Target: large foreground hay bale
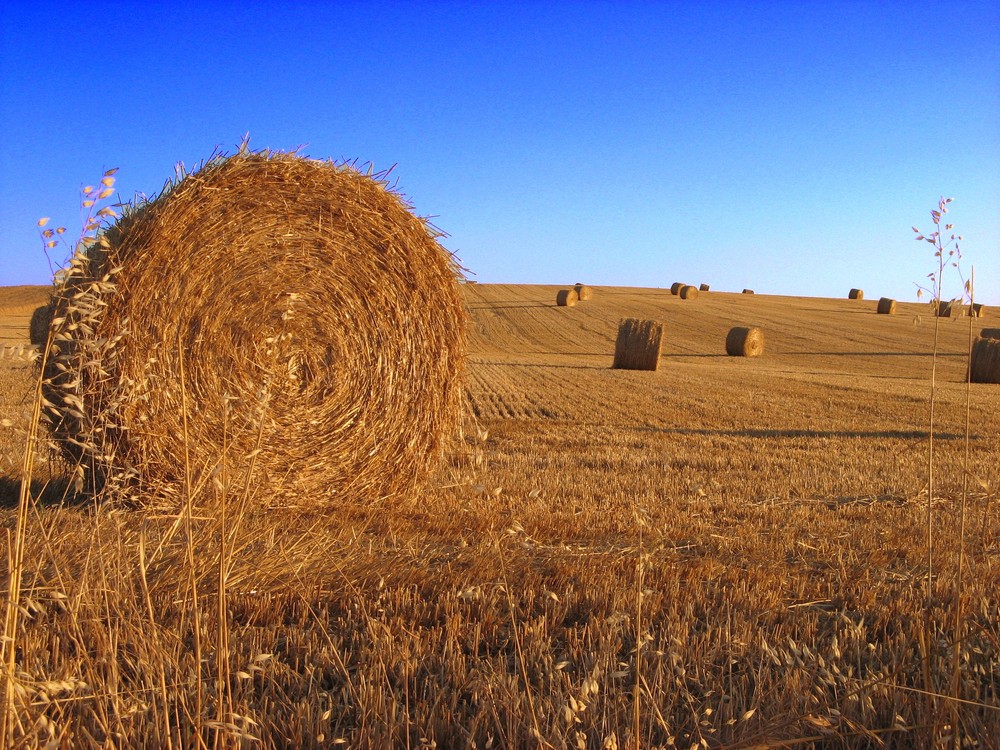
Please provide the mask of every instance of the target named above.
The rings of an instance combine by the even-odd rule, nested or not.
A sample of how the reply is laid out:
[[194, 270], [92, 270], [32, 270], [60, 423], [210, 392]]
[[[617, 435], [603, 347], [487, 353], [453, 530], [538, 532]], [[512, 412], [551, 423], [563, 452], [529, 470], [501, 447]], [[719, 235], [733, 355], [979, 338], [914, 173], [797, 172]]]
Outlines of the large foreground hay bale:
[[994, 338], [984, 338], [976, 338], [972, 348], [968, 374], [970, 382], [1000, 384], [1000, 337]]
[[697, 288], [692, 285], [686, 285], [681, 288], [679, 295], [683, 299], [695, 299], [698, 297], [699, 291]]
[[860, 300], [864, 299], [864, 293], [862, 289], [852, 288], [849, 292], [849, 299], [856, 300]]
[[663, 325], [655, 321], [633, 319], [629, 318], [620, 322], [616, 343], [613, 368], [620, 369], [653, 371], [657, 370], [662, 346]]
[[895, 314], [896, 312], [897, 304], [895, 300], [890, 298], [882, 297], [879, 301], [877, 307], [877, 314]]
[[762, 329], [755, 327], [734, 327], [728, 332], [725, 344], [727, 354], [731, 356], [757, 357], [762, 355], [764, 350], [764, 335]]
[[556, 300], [557, 306], [564, 306], [571, 307], [576, 305], [579, 298], [575, 289], [570, 289], [568, 290], [564, 289], [558, 291]]
[[582, 301], [590, 300], [593, 296], [593, 291], [591, 287], [578, 283], [573, 287], [579, 300]]
[[53, 305], [50, 303], [36, 308], [33, 312], [29, 325], [29, 337], [32, 344], [38, 347], [44, 347], [48, 338], [51, 322], [53, 318]]
[[381, 175], [367, 176], [354, 168], [288, 154], [242, 151], [235, 156], [214, 158], [151, 201], [135, 205], [88, 250], [77, 253], [56, 292], [55, 351], [47, 369], [48, 417], [67, 456], [77, 462], [86, 490], [144, 502], [175, 499], [184, 492], [185, 476], [207, 496], [224, 478], [264, 501], [315, 503], [390, 497], [410, 493], [432, 469], [457, 418], [464, 347], [465, 317], [454, 258], [436, 241], [441, 233], [417, 216]]
[[670, 290], [672, 295], [679, 295], [681, 289], [685, 284], [682, 282], [675, 282], [671, 285]]

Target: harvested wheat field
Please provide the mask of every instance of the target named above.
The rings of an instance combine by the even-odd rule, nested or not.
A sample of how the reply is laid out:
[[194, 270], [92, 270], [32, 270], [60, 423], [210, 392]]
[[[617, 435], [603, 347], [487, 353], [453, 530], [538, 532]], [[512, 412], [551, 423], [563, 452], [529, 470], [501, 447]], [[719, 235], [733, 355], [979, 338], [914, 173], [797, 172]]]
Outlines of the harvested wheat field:
[[[1000, 385], [965, 383], [970, 319], [937, 319], [926, 304], [898, 303], [895, 316], [877, 315], [874, 302], [712, 292], [691, 305], [664, 289], [602, 287], [570, 314], [556, 306], [557, 286], [463, 284], [469, 318], [465, 426], [434, 479], [419, 495], [389, 502], [344, 503], [321, 513], [310, 497], [275, 505], [216, 474], [190, 490], [199, 494], [198, 514], [84, 503], [63, 494], [68, 472], [57, 453], [37, 443], [32, 465], [35, 505], [24, 506], [20, 617], [6, 649], [4, 736], [26, 747], [679, 748], [850, 748], [997, 747], [1000, 728]], [[11, 344], [27, 346], [31, 313], [46, 297], [3, 288], [0, 292], [0, 485], [9, 540], [17, 527], [18, 490], [32, 410], [33, 364]], [[663, 323], [663, 348], [656, 372], [611, 369], [619, 322], [629, 317]], [[933, 503], [928, 504], [928, 402], [935, 323], [939, 324]], [[765, 357], [728, 357], [723, 342], [734, 325], [766, 330]], [[967, 398], [971, 428], [964, 440]]]

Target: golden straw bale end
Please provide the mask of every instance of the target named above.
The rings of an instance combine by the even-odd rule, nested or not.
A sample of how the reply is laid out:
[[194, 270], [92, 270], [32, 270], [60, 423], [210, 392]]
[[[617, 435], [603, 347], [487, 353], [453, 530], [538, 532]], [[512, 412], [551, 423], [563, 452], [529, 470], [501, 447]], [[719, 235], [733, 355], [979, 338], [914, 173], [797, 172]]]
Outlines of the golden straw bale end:
[[170, 185], [155, 199], [134, 204], [88, 248], [78, 251], [56, 281], [53, 355], [45, 372], [48, 420], [67, 457], [77, 465], [80, 488], [103, 497], [176, 507], [187, 495], [187, 475], [192, 479], [196, 503], [212, 495], [212, 479], [222, 466], [230, 484], [260, 503], [357, 503], [413, 494], [437, 463], [460, 415], [466, 322], [457, 262], [437, 240], [442, 235], [391, 189], [387, 173], [365, 174], [351, 165], [243, 148], [234, 156], [216, 156]]
[[977, 338], [973, 344], [970, 360], [968, 374], [969, 381], [975, 383], [981, 383], [1000, 384], [1000, 338], [984, 338]]
[[896, 314], [897, 304], [895, 300], [890, 298], [882, 297], [879, 301], [877, 307], [877, 314]]
[[620, 322], [615, 348], [613, 368], [618, 369], [653, 371], [657, 370], [662, 347], [663, 324], [655, 321], [629, 318]]
[[849, 292], [849, 299], [856, 300], [860, 300], [864, 299], [864, 293], [862, 289], [852, 288]]
[[572, 307], [576, 305], [579, 299], [578, 294], [575, 289], [564, 289], [558, 291], [556, 301], [558, 306]]
[[699, 293], [698, 289], [692, 285], [686, 285], [681, 288], [679, 295], [682, 299], [696, 299]]
[[681, 288], [685, 285], [681, 282], [675, 282], [671, 285], [670, 290], [672, 295], [679, 295]]
[[727, 354], [731, 356], [757, 357], [762, 355], [764, 351], [764, 333], [759, 327], [734, 327], [728, 333], [725, 345]]
[[584, 301], [592, 299], [593, 295], [593, 291], [591, 287], [583, 284], [578, 283], [573, 287], [580, 301]]

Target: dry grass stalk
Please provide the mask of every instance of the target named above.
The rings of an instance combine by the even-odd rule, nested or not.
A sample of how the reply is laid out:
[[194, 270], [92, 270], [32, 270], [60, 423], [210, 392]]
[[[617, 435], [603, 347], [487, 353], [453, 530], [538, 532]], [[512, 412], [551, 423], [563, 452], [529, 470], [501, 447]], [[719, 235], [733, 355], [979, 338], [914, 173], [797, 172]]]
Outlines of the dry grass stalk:
[[679, 296], [683, 299], [696, 299], [699, 292], [697, 288], [692, 285], [686, 285], [681, 288]]
[[[180, 499], [185, 452], [189, 447], [194, 491], [197, 495], [227, 460], [234, 478], [247, 473], [251, 455], [257, 468], [253, 480], [272, 498], [285, 492], [318, 501], [398, 496], [414, 490], [436, 462], [458, 413], [466, 321], [454, 259], [436, 240], [441, 234], [389, 188], [385, 174], [365, 175], [354, 168], [288, 154], [242, 150], [232, 157], [215, 157], [152, 200], [133, 206], [92, 245], [76, 253], [55, 292], [54, 353], [47, 375], [47, 416], [66, 455], [79, 465], [78, 482], [88, 490], [148, 503], [156, 497]], [[179, 358], [185, 351], [192, 418], [188, 446], [182, 443]]]
[[852, 288], [849, 293], [849, 299], [856, 300], [860, 300], [864, 299], [864, 293], [862, 289]]
[[754, 290], [745, 288], [744, 290], [743, 288], [742, 294], [752, 295], [755, 294]]
[[882, 297], [879, 301], [877, 307], [877, 314], [896, 314], [897, 304], [895, 300], [890, 298]]
[[975, 340], [971, 352], [968, 377], [970, 382], [1000, 384], [1000, 336], [996, 337], [982, 337]]
[[618, 369], [653, 371], [657, 370], [662, 346], [663, 327], [662, 323], [650, 320], [641, 320], [630, 318], [620, 322], [616, 342], [613, 368]]
[[684, 285], [683, 282], [675, 282], [671, 285], [670, 290], [672, 295], [679, 295], [681, 289]]
[[702, 283], [699, 288], [700, 292], [706, 292], [710, 291], [710, 287], [708, 284]]
[[593, 289], [589, 286], [578, 283], [574, 286], [574, 290], [577, 294], [579, 300], [584, 301], [592, 299], [593, 295]]
[[728, 332], [725, 344], [727, 354], [731, 356], [757, 357], [763, 355], [765, 342], [763, 331], [757, 327], [734, 327]]
[[577, 303], [579, 298], [575, 289], [564, 289], [558, 291], [556, 301], [558, 306], [574, 307]]

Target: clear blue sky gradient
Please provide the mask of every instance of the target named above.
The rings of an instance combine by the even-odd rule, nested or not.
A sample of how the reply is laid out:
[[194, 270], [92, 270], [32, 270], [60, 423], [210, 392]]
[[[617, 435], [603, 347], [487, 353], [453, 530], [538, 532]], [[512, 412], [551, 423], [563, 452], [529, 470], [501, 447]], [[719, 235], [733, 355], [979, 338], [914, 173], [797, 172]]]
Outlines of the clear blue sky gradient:
[[[0, 12], [0, 284], [47, 283], [51, 276], [34, 223], [44, 215], [76, 232], [80, 223], [78, 190], [116, 166], [122, 199], [158, 192], [178, 161], [193, 166], [218, 147], [232, 152], [248, 130], [253, 148], [302, 149], [310, 157], [372, 161], [378, 170], [395, 164], [400, 190], [450, 236], [444, 241], [479, 281], [667, 286], [676, 281], [711, 284], [714, 290], [838, 297], [859, 286], [869, 296], [916, 300], [916, 287], [935, 266], [930, 246], [913, 240], [912, 225], [931, 231], [929, 212], [941, 195], [955, 197], [949, 217], [964, 236], [964, 266], [976, 265], [978, 298], [1000, 305], [1000, 2], [538, 2], [282, 3], [209, 2], [62, 3], [5, 1]], [[944, 295], [957, 295], [960, 282], [951, 275]]]

